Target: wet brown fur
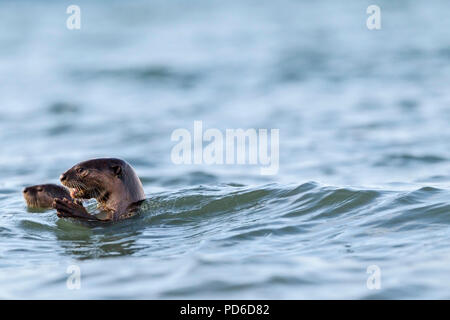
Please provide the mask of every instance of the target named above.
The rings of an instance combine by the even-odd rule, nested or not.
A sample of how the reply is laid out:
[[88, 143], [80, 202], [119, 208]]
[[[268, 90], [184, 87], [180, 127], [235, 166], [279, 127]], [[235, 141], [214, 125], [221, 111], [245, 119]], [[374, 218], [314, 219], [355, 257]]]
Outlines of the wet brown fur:
[[53, 203], [55, 199], [65, 199], [72, 200], [68, 189], [62, 186], [54, 184], [43, 184], [41, 185], [37, 185], [26, 187], [23, 191], [23, 196], [26, 202], [28, 207], [32, 208], [45, 209], [51, 209]]
[[70, 201], [55, 199], [53, 206], [57, 209], [59, 217], [71, 217], [92, 220], [101, 220], [114, 221], [130, 217], [136, 209], [138, 204], [145, 200], [145, 196], [142, 184], [132, 167], [126, 162], [119, 159], [107, 158], [84, 161], [76, 165], [61, 175], [61, 183], [71, 190], [70, 195], [76, 199], [88, 199], [95, 198], [99, 204], [99, 208], [103, 211], [105, 217], [101, 219], [88, 213], [84, 207]]

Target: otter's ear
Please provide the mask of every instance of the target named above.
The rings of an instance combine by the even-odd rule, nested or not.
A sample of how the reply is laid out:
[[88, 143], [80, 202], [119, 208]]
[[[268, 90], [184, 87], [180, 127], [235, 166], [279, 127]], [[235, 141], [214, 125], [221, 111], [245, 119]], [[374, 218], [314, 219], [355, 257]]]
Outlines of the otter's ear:
[[111, 166], [111, 169], [115, 176], [120, 177], [122, 173], [122, 167], [119, 165], [115, 165]]

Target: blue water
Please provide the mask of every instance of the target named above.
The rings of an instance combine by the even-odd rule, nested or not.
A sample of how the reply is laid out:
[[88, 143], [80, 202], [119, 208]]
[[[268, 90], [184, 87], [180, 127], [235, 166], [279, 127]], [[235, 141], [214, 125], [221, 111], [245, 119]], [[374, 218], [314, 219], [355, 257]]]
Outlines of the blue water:
[[[450, 30], [449, 1], [253, 1], [249, 0], [145, 1], [76, 1], [81, 9], [81, 30], [66, 29], [68, 1], [0, 1], [0, 298], [52, 298], [75, 299], [122, 298], [150, 299], [187, 298], [364, 299], [449, 298], [450, 230]], [[148, 199], [140, 216], [112, 225], [89, 225], [67, 219], [58, 219], [54, 211], [29, 212], [20, 194], [24, 186], [41, 183], [58, 183], [58, 176], [77, 162], [96, 157], [121, 157], [133, 165], [142, 180]], [[171, 133], [178, 128], [193, 130], [194, 120], [201, 120], [205, 128], [230, 129], [280, 129], [280, 165], [277, 175], [262, 176], [257, 165], [175, 165], [171, 160]], [[366, 26], [366, 7], [378, 3], [382, 16], [382, 30], [369, 31]], [[68, 266], [75, 265], [81, 270], [81, 289], [71, 290], [66, 286]], [[380, 289], [368, 288], [369, 266], [380, 268]], [[95, 203], [86, 203], [92, 211]]]

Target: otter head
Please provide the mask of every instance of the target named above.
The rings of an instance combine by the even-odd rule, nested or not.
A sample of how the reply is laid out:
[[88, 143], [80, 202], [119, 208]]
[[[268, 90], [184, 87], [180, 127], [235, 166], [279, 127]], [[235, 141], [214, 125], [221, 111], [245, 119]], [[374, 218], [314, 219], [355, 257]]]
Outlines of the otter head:
[[123, 160], [108, 158], [102, 159], [95, 159], [82, 162], [76, 165], [61, 175], [60, 179], [63, 185], [71, 189], [70, 195], [74, 198], [83, 199], [89, 199], [94, 198], [101, 203], [105, 203], [113, 200], [117, 203], [122, 202], [126, 202], [131, 203], [145, 199], [142, 184], [131, 166]]
[[38, 185], [27, 187], [23, 190], [23, 195], [28, 207], [32, 208], [36, 208], [51, 209], [53, 201], [57, 198], [60, 199], [66, 198], [67, 199], [71, 199], [70, 196], [69, 191], [64, 187], [52, 184], [44, 184], [42, 185]]

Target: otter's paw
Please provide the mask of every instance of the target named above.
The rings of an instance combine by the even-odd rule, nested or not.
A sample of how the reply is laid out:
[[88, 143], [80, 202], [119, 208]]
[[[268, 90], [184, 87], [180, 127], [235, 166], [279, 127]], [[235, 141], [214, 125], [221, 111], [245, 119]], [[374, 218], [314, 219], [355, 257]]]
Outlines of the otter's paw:
[[67, 199], [55, 199], [53, 203], [53, 208], [57, 210], [57, 216], [61, 218], [68, 217], [82, 219], [96, 220], [96, 217], [88, 213], [86, 209], [81, 205]]

